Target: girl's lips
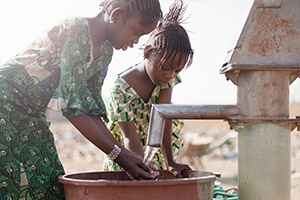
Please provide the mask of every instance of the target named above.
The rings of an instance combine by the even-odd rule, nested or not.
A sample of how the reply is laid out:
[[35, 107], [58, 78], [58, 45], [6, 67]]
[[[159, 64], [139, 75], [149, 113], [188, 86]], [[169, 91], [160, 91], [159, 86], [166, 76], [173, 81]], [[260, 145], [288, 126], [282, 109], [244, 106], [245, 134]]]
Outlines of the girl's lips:
[[124, 45], [122, 48], [123, 51], [127, 50], [128, 46]]
[[159, 80], [159, 84], [161, 85], [165, 85], [169, 82], [160, 81]]
[[132, 48], [133, 46], [133, 44], [129, 45], [123, 45], [122, 50], [125, 50], [123, 51], [127, 50], [128, 47]]

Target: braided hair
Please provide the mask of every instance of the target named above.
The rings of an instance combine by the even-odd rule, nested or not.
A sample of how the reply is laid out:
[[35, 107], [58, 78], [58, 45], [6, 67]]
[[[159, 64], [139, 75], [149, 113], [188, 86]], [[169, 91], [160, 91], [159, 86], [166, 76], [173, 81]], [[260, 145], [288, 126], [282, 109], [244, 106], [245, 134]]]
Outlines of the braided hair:
[[173, 54], [173, 60], [178, 53], [182, 54], [180, 60], [187, 59], [186, 67], [191, 65], [193, 59], [193, 55], [194, 51], [191, 47], [190, 41], [188, 35], [186, 31], [180, 24], [187, 6], [184, 5], [182, 0], [176, 0], [171, 6], [168, 13], [164, 17], [164, 19], [160, 22], [158, 26], [153, 32], [150, 37], [149, 41], [152, 41], [152, 47], [156, 53], [165, 52], [160, 62], [161, 67], [167, 59], [168, 60]]
[[125, 24], [126, 19], [127, 19], [133, 15], [138, 11], [141, 16], [141, 27], [145, 27], [149, 25], [157, 23], [162, 17], [162, 13], [160, 5], [159, 0], [104, 0], [100, 5], [100, 9], [109, 13], [117, 6], [119, 6], [119, 3], [125, 3], [124, 11], [125, 11], [124, 17], [123, 19]]

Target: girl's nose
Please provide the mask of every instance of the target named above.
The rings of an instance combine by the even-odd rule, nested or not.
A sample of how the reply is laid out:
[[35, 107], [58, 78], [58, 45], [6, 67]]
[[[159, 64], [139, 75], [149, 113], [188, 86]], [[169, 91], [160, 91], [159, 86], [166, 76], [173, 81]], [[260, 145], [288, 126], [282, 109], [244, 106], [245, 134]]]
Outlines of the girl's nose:
[[166, 73], [166, 78], [171, 80], [175, 78], [176, 74], [174, 71], [170, 71], [172, 72]]

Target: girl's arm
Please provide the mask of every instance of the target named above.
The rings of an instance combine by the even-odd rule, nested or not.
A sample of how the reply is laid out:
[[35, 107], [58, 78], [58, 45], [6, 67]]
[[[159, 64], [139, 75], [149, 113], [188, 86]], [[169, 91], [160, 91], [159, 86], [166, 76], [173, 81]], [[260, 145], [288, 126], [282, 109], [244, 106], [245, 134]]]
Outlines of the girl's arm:
[[[165, 158], [166, 165], [168, 166], [174, 162], [173, 158], [172, 145], [171, 135], [172, 131], [172, 120], [166, 120], [165, 122], [164, 131], [162, 148], [163, 154]], [[172, 89], [173, 88], [169, 88], [161, 90], [159, 96], [157, 100], [157, 104], [169, 104], [171, 103]]]
[[133, 121], [128, 121], [130, 122], [118, 122], [118, 124], [122, 133], [124, 140], [124, 144], [126, 148], [138, 154], [141, 159], [143, 159], [143, 150], [140, 139], [139, 138], [137, 134], [135, 125]]
[[118, 145], [121, 149], [121, 151], [119, 155], [114, 161], [117, 163], [135, 179], [151, 179], [155, 178], [154, 175], [147, 174], [146, 172], [150, 173], [151, 169], [148, 167], [130, 151], [120, 145], [118, 141], [114, 138], [103, 122], [99, 117], [94, 116], [90, 116], [86, 114], [86, 115], [77, 116], [68, 118], [68, 119], [85, 137], [105, 153], [108, 154], [114, 149], [114, 144]]
[[[163, 139], [162, 149], [165, 160], [165, 163], [167, 168], [173, 175], [178, 177], [182, 177], [182, 171], [186, 169], [191, 169], [188, 165], [176, 163], [173, 158], [172, 141], [171, 137], [172, 133], [172, 120], [166, 120], [165, 123]], [[162, 89], [160, 93], [157, 102], [157, 104], [171, 104], [172, 88], [168, 88], [166, 89]]]

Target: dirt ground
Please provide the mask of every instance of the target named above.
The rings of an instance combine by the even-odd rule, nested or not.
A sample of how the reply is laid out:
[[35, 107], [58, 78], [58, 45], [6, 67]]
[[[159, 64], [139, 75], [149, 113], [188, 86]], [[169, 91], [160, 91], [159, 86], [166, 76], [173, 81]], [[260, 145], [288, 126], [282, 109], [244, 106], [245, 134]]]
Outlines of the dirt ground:
[[[185, 120], [185, 126], [181, 133], [185, 141], [185, 147], [179, 157], [178, 161], [189, 164], [194, 170], [207, 170], [217, 172], [221, 174], [220, 182], [222, 186], [226, 188], [233, 187], [238, 188], [238, 182], [237, 147], [237, 134], [229, 129], [228, 123], [220, 120]], [[70, 173], [94, 171], [98, 171], [103, 169], [102, 162], [104, 154], [82, 136], [68, 121], [54, 113], [49, 112], [48, 117], [52, 123], [51, 128], [54, 134], [59, 155], [65, 169], [66, 173]], [[300, 195], [300, 133], [295, 129], [291, 134], [291, 192], [292, 200], [298, 200]], [[300, 115], [300, 104], [290, 104], [290, 116], [293, 117]], [[207, 148], [206, 154], [203, 154]], [[197, 145], [201, 142], [201, 146]]]

